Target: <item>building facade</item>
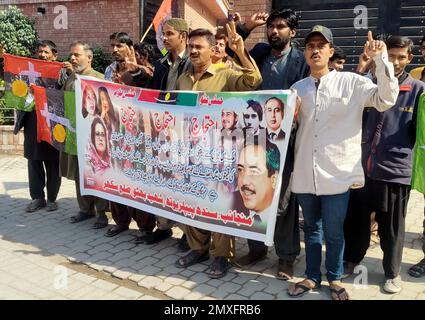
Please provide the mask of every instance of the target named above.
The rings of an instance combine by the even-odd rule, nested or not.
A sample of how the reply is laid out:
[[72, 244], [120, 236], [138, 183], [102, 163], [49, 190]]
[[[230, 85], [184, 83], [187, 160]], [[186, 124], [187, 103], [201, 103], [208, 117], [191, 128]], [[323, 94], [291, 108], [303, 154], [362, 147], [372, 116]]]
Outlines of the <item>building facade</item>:
[[[335, 44], [343, 48], [348, 55], [348, 68], [353, 69], [363, 48], [368, 30], [384, 37], [391, 34], [400, 34], [409, 36], [417, 45], [425, 33], [425, 4], [424, 0], [281, 0], [173, 0], [173, 15], [181, 17], [187, 20], [191, 28], [203, 27], [212, 29], [225, 21], [230, 10], [239, 12], [245, 21], [254, 13], [280, 8], [293, 8], [300, 16], [300, 28], [297, 34], [296, 42], [302, 47], [304, 34], [315, 24], [322, 24], [332, 29], [335, 39]], [[85, 41], [108, 52], [109, 35], [116, 31], [124, 31], [129, 33], [133, 39], [140, 39], [149, 25], [163, 0], [0, 0], [0, 10], [10, 5], [16, 5], [22, 9], [27, 16], [34, 18], [40, 38], [53, 40], [58, 45], [60, 55], [65, 55], [71, 42], [77, 39]], [[246, 42], [248, 48], [266, 39], [265, 27], [260, 27], [253, 32]], [[412, 67], [423, 63], [417, 46]], [[155, 43], [155, 35], [152, 29], [147, 38], [147, 42]]]

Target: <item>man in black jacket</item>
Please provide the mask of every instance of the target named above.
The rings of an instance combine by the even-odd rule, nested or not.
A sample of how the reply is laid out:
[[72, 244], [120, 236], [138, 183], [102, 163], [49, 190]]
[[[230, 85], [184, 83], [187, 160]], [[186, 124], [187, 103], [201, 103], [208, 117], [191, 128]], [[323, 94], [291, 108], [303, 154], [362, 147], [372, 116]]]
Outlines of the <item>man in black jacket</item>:
[[[171, 18], [165, 22], [162, 31], [162, 36], [164, 45], [168, 52], [165, 57], [157, 61], [154, 65], [154, 73], [151, 88], [164, 91], [171, 91], [176, 89], [176, 85], [178, 77], [188, 70], [191, 65], [187, 49], [189, 29], [187, 22], [179, 18]], [[157, 216], [157, 229], [151, 234], [140, 239], [137, 243], [155, 244], [172, 236], [172, 232], [171, 228], [175, 222], [165, 218]], [[178, 245], [179, 251], [187, 251], [189, 248], [186, 241], [186, 237], [184, 235]]]
[[166, 56], [159, 60], [154, 65], [154, 73], [152, 87], [154, 89], [166, 91], [175, 90], [177, 80], [180, 75], [187, 71], [190, 65], [190, 62], [188, 58], [187, 45], [189, 29], [187, 22], [185, 20], [178, 18], [171, 18], [164, 23], [162, 33], [163, 43], [168, 52]]
[[[47, 211], [54, 211], [58, 209], [56, 201], [61, 182], [61, 178], [59, 172], [59, 152], [45, 141], [37, 142], [37, 123], [36, 110], [30, 112], [18, 111], [17, 118], [15, 123], [14, 134], [17, 134], [21, 128], [24, 128], [24, 157], [28, 159], [28, 170], [30, 195], [32, 200], [26, 208], [26, 212], [34, 212], [47, 206]], [[56, 61], [57, 57], [57, 47], [52, 41], [44, 40], [38, 43], [36, 54], [37, 59], [48, 61]], [[47, 201], [46, 203], [44, 188], [46, 187], [47, 191]]]
[[[254, 14], [248, 22], [238, 26], [238, 31], [243, 38], [247, 38], [253, 29], [266, 23], [267, 29], [268, 43], [258, 43], [250, 52], [260, 69], [264, 81], [258, 90], [289, 89], [293, 84], [309, 75], [309, 68], [305, 61], [303, 53], [291, 45], [291, 39], [295, 37], [298, 26], [298, 19], [295, 13], [290, 9], [274, 10], [270, 15], [263, 13]], [[291, 194], [289, 181], [293, 167], [294, 132], [290, 138], [283, 175], [280, 201], [278, 209], [274, 240], [276, 252], [279, 258], [277, 279], [286, 280], [293, 278], [293, 264], [300, 251], [300, 238], [298, 221], [299, 217], [299, 207], [294, 195]], [[249, 253], [239, 259], [239, 265], [248, 265], [256, 262], [266, 257], [267, 253], [267, 248], [263, 243], [248, 239]]]
[[351, 190], [349, 203], [344, 227], [345, 239], [345, 245], [344, 258], [345, 262], [344, 271], [345, 276], [352, 274], [356, 265], [360, 263], [366, 254], [370, 240], [370, 213], [375, 212], [378, 225], [378, 233], [380, 237], [380, 246], [383, 252], [383, 267], [385, 275], [383, 291], [393, 294], [402, 291], [402, 285], [400, 274], [405, 234], [405, 221], [411, 186], [412, 164], [412, 150], [415, 144], [416, 136], [416, 116], [419, 105], [420, 97], [425, 91], [425, 85], [421, 81], [414, 79], [405, 71], [406, 66], [413, 60], [413, 43], [409, 38], [400, 36], [392, 36], [386, 40], [389, 60], [394, 66], [394, 71], [399, 83], [399, 93], [395, 106], [381, 113], [372, 108], [368, 109], [363, 121], [362, 142], [362, 163], [366, 178], [364, 188]]

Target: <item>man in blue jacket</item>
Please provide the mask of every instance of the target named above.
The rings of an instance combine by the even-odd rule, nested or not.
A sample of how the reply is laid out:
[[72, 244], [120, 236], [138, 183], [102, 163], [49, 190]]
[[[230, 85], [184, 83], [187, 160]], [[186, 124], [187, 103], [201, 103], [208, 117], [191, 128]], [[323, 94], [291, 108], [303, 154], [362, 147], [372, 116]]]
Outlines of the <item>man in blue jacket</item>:
[[366, 109], [363, 124], [362, 155], [362, 164], [365, 172], [366, 180], [364, 188], [351, 191], [349, 205], [344, 229], [346, 242], [344, 255], [346, 276], [352, 274], [355, 266], [361, 262], [369, 246], [370, 236], [370, 214], [375, 211], [380, 239], [380, 246], [384, 253], [383, 264], [385, 275], [384, 291], [391, 293], [397, 293], [402, 290], [399, 276], [405, 235], [405, 220], [410, 191], [412, 168], [412, 150], [414, 146], [416, 137], [416, 115], [420, 96], [425, 90], [425, 84], [418, 80], [413, 79], [409, 74], [405, 72], [405, 68], [413, 58], [413, 43], [409, 38], [400, 36], [392, 36], [387, 41], [389, 59], [394, 66], [395, 75], [399, 81], [399, 93], [396, 104], [390, 109], [384, 112], [380, 113], [372, 108]]
[[[298, 26], [298, 19], [295, 13], [290, 9], [279, 9], [274, 11], [269, 15], [262, 13], [254, 14], [248, 22], [238, 26], [238, 31], [243, 38], [247, 38], [253, 29], [265, 23], [267, 28], [268, 43], [259, 43], [249, 52], [255, 60], [263, 76], [263, 82], [258, 90], [288, 89], [296, 82], [308, 76], [310, 71], [302, 52], [291, 45], [291, 39], [295, 37]], [[293, 168], [294, 146], [295, 137], [294, 131], [290, 138], [283, 174], [282, 185], [274, 238], [276, 252], [279, 258], [277, 279], [286, 280], [293, 278], [293, 264], [300, 252], [299, 215], [299, 207], [294, 195], [292, 195], [289, 182]], [[267, 254], [267, 246], [258, 241], [248, 240], [249, 253], [238, 260], [239, 265], [248, 265], [265, 258]]]

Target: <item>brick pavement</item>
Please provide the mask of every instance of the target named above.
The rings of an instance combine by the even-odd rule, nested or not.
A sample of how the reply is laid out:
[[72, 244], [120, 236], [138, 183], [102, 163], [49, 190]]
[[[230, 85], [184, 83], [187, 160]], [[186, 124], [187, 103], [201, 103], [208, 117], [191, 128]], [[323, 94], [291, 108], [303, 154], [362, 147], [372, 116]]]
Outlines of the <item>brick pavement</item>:
[[[173, 263], [181, 254], [176, 250], [177, 240], [182, 233], [175, 227], [173, 238], [154, 245], [134, 245], [129, 242], [137, 235], [136, 227], [132, 224], [130, 230], [112, 238], [103, 237], [105, 229], [91, 230], [92, 220], [70, 225], [69, 218], [78, 211], [73, 182], [63, 179], [58, 201], [60, 210], [51, 213], [44, 210], [28, 214], [24, 210], [29, 200], [26, 160], [20, 157], [0, 155], [0, 299], [217, 299], [279, 299], [288, 300], [286, 289], [290, 283], [277, 280], [274, 275], [277, 267], [277, 258], [272, 247], [269, 251], [269, 258], [246, 269], [232, 268], [225, 278], [216, 280], [208, 278], [203, 272], [208, 266], [208, 262], [181, 269], [175, 268]], [[363, 264], [367, 269], [367, 285], [354, 285], [355, 278], [349, 278], [345, 282], [352, 299], [425, 299], [425, 278], [417, 279], [408, 276], [407, 269], [422, 258], [421, 238], [424, 202], [422, 195], [413, 192], [410, 200], [406, 228], [406, 237], [402, 268], [403, 291], [395, 295], [384, 294], [380, 286], [383, 280], [382, 255], [379, 246], [370, 248]], [[329, 290], [325, 281], [321, 290], [304, 296], [303, 300], [314, 300], [329, 299]], [[295, 265], [296, 281], [302, 279], [305, 268], [305, 254], [303, 249]], [[246, 240], [237, 238], [238, 256], [247, 252]], [[66, 280], [68, 287], [64, 289]]]

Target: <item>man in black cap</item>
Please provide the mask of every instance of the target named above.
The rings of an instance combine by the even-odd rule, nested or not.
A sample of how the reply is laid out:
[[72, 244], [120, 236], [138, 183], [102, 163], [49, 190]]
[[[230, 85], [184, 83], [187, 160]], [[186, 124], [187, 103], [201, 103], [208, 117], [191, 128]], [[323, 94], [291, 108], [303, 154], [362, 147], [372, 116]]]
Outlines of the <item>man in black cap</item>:
[[301, 106], [298, 118], [299, 127], [297, 131], [292, 189], [296, 195], [303, 211], [306, 254], [306, 278], [288, 288], [289, 297], [299, 297], [321, 286], [321, 264], [323, 237], [326, 242], [326, 269], [332, 300], [349, 300], [348, 294], [341, 284], [343, 272], [344, 237], [343, 227], [347, 209], [350, 189], [363, 187], [365, 180], [361, 160], [361, 139], [362, 117], [364, 107], [373, 107], [382, 112], [390, 108], [395, 104], [398, 93], [398, 82], [394, 75], [394, 69], [389, 61], [385, 43], [374, 40], [370, 31], [364, 52], [375, 60], [377, 84], [366, 78], [355, 73], [330, 71], [328, 63], [334, 52], [332, 32], [326, 27], [317, 25], [306, 35], [304, 56], [311, 70], [311, 76], [300, 81], [293, 85], [301, 99]]

